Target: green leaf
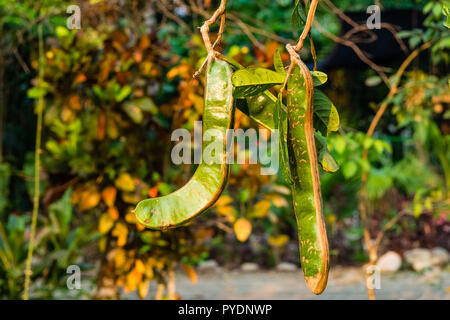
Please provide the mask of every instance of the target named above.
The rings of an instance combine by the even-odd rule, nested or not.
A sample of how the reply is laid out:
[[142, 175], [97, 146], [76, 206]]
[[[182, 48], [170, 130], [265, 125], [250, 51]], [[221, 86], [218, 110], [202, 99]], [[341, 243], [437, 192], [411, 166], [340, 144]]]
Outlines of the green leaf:
[[294, 28], [298, 29], [304, 26], [306, 22], [306, 14], [302, 4], [300, 0], [296, 0], [294, 8], [292, 13], [291, 20], [291, 24]]
[[140, 108], [133, 104], [124, 104], [122, 107], [123, 109], [131, 119], [134, 123], [139, 124], [142, 122], [144, 116], [142, 111]]
[[282, 104], [282, 96], [280, 93], [276, 103], [275, 122], [279, 131], [279, 153], [280, 157], [279, 158], [280, 170], [284, 180], [289, 184], [292, 184], [292, 176], [290, 171], [288, 151], [287, 142], [287, 117], [286, 113], [283, 109]]
[[336, 108], [329, 98], [322, 92], [318, 90], [314, 90], [314, 128], [319, 131], [322, 135], [326, 137], [329, 132], [333, 132], [338, 130], [340, 124], [339, 115]]
[[145, 112], [148, 112], [154, 115], [158, 114], [158, 109], [153, 100], [147, 97], [144, 98], [136, 99], [130, 101], [126, 103], [126, 105], [130, 105], [136, 107]]
[[326, 73], [319, 71], [311, 71], [311, 74], [313, 79], [313, 83], [314, 87], [317, 87], [322, 85], [326, 83], [328, 79], [328, 77]]
[[32, 99], [37, 99], [45, 96], [47, 92], [47, 90], [43, 88], [37, 87], [33, 87], [27, 91], [27, 96]]
[[351, 161], [343, 164], [343, 169], [342, 167], [343, 174], [346, 179], [349, 179], [353, 177], [356, 173], [358, 169], [358, 167], [356, 163], [352, 161]]
[[67, 234], [72, 217], [72, 206], [71, 201], [72, 189], [70, 188], [65, 191], [65, 192], [61, 198], [55, 202], [50, 205], [49, 210], [49, 214], [54, 224], [58, 225], [54, 226], [64, 234]]
[[372, 169], [369, 171], [367, 183], [367, 196], [369, 200], [376, 200], [382, 198], [387, 191], [392, 187], [393, 183], [393, 179], [390, 173], [389, 168], [385, 168], [381, 169]]
[[242, 69], [235, 72], [232, 77], [232, 82], [235, 88], [233, 93], [235, 98], [242, 98], [256, 95], [263, 92], [268, 89], [278, 84], [282, 84], [284, 81], [284, 76], [277, 72], [268, 69], [260, 68], [245, 68], [247, 69]]
[[366, 79], [365, 84], [368, 87], [374, 87], [378, 85], [382, 82], [382, 79], [378, 76], [371, 76]]
[[158, 185], [158, 190], [162, 196], [164, 196], [170, 194], [172, 192], [172, 188], [168, 184], [164, 182], [160, 182]]
[[329, 151], [325, 139], [317, 132], [314, 133], [314, 134], [317, 153], [318, 155], [318, 162], [322, 167], [324, 171], [329, 173], [333, 173], [339, 170], [339, 166], [334, 158]]
[[446, 17], [447, 18], [445, 22], [444, 21], [444, 26], [447, 26], [445, 27], [450, 28], [450, 1], [445, 0], [443, 4], [443, 10], [442, 8], [443, 13]]
[[274, 60], [274, 68], [276, 71], [277, 72], [281, 74], [285, 77], [286, 75], [286, 71], [283, 64], [279, 49], [278, 48], [275, 52], [273, 60]]
[[125, 99], [131, 94], [132, 90], [133, 89], [129, 86], [124, 86], [126, 87], [121, 88], [119, 92], [115, 95], [115, 99], [117, 102], [121, 102]]

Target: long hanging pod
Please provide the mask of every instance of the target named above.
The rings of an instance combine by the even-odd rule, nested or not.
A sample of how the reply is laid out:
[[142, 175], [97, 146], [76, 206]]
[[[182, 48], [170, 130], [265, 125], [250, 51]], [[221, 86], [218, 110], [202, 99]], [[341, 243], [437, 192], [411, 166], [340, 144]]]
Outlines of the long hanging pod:
[[293, 181], [292, 190], [294, 210], [298, 226], [300, 255], [302, 268], [307, 286], [315, 294], [321, 294], [325, 288], [327, 283], [329, 267], [329, 259], [328, 244], [322, 209], [322, 201], [318, 167], [317, 156], [314, 139], [313, 118], [313, 98], [314, 90], [312, 78], [310, 72], [304, 63], [296, 59], [295, 66], [287, 84], [288, 152], [290, 169]]
[[[222, 192], [226, 184], [229, 172], [229, 167], [226, 160], [227, 156], [227, 129], [231, 129], [234, 113], [232, 93], [233, 89], [231, 79], [232, 73], [229, 64], [212, 57], [208, 62], [206, 79], [205, 102], [203, 121], [203, 139], [202, 148], [203, 152], [211, 144], [221, 144], [220, 154], [215, 156], [215, 161], [208, 163], [203, 160], [192, 177], [187, 184], [178, 190], [166, 196], [141, 201], [136, 207], [135, 212], [138, 222], [151, 229], [168, 229], [182, 225], [208, 209], [214, 204]], [[211, 142], [206, 142], [205, 135], [208, 131], [213, 135]]]

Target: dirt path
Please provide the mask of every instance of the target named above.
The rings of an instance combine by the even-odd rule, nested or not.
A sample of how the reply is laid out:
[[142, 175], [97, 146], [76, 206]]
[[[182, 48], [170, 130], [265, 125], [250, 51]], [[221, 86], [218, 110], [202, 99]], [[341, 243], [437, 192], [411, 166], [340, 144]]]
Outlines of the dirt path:
[[[177, 293], [184, 299], [222, 299], [226, 300], [233, 299], [241, 300], [252, 299], [367, 299], [364, 278], [360, 268], [336, 268], [331, 271], [328, 286], [323, 295], [315, 296], [310, 293], [305, 284], [300, 270], [293, 272], [260, 271], [256, 272], [228, 271], [198, 274], [198, 284], [193, 284], [183, 273], [177, 274]], [[427, 274], [420, 274], [409, 271], [399, 272], [393, 275], [381, 274], [381, 288], [375, 291], [378, 299], [441, 299], [450, 300], [450, 274], [448, 270], [431, 272]], [[149, 294], [153, 297], [153, 291]]]

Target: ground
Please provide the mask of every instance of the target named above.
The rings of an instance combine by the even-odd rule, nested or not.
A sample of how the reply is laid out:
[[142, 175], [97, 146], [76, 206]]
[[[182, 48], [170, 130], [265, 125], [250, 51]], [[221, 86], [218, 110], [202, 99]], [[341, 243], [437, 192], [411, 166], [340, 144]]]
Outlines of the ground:
[[[193, 285], [188, 277], [181, 273], [177, 275], [177, 292], [184, 300], [195, 299], [222, 299], [226, 300], [267, 299], [271, 300], [280, 299], [367, 299], [364, 276], [360, 268], [347, 268], [337, 267], [331, 270], [327, 288], [322, 295], [316, 296], [309, 292], [305, 284], [300, 270], [289, 272], [265, 271], [250, 272], [236, 271], [203, 272], [198, 274], [198, 283]], [[435, 270], [422, 274], [410, 271], [402, 271], [390, 275], [381, 273], [381, 288], [375, 291], [378, 299], [429, 299], [450, 300], [450, 271]], [[149, 295], [154, 296], [155, 285]]]

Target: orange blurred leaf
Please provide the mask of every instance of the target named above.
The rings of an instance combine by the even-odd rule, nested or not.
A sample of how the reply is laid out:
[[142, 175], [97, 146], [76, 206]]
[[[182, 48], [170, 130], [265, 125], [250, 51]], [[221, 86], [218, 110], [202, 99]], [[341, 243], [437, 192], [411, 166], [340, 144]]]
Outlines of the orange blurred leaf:
[[197, 280], [197, 275], [194, 268], [191, 266], [185, 264], [181, 264], [182, 269], [183, 269], [186, 274], [190, 279], [193, 284], [196, 284], [198, 279]]
[[150, 188], [148, 192], [149, 197], [153, 198], [157, 197], [158, 193], [158, 186], [157, 186]]
[[100, 201], [100, 195], [97, 189], [97, 187], [93, 186], [91, 186], [83, 191], [79, 200], [78, 206], [81, 211], [86, 211], [91, 209], [97, 206]]
[[114, 204], [116, 197], [117, 193], [117, 189], [111, 186], [110, 186], [102, 190], [102, 197], [103, 201], [107, 204], [108, 207], [112, 207]]
[[117, 208], [115, 207], [111, 207], [109, 208], [108, 209], [108, 213], [113, 220], [116, 221], [119, 217], [119, 212]]

